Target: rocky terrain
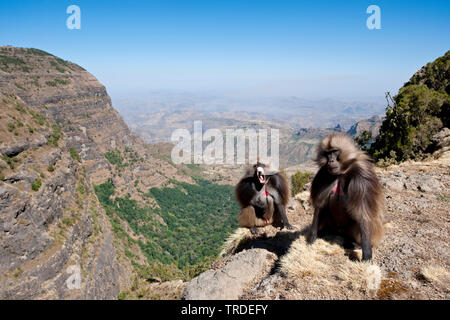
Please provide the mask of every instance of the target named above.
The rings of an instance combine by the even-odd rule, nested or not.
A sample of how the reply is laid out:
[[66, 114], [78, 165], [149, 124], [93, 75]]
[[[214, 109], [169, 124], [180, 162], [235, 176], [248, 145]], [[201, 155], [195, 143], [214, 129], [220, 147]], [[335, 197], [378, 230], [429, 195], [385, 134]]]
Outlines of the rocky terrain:
[[361, 249], [349, 250], [343, 248], [341, 238], [331, 236], [318, 240], [311, 246], [306, 245], [305, 238], [312, 219], [312, 209], [308, 202], [309, 192], [305, 191], [296, 195], [289, 205], [288, 215], [296, 230], [292, 231], [278, 230], [270, 226], [261, 230], [258, 236], [252, 236], [247, 229], [239, 229], [226, 244], [221, 258], [215, 262], [212, 269], [205, 272], [188, 283], [183, 293], [183, 299], [410, 299], [450, 299], [450, 222], [448, 210], [450, 199], [450, 152], [447, 147], [438, 158], [420, 162], [408, 162], [385, 168], [377, 168], [377, 173], [383, 185], [385, 200], [384, 218], [386, 233], [381, 245], [376, 249], [372, 263], [361, 263]]
[[[170, 160], [171, 143], [147, 145], [130, 130], [114, 108], [104, 86], [81, 67], [40, 50], [9, 47], [0, 47], [0, 299], [179, 299], [337, 299], [341, 298], [364, 299], [449, 299], [449, 220], [447, 211], [450, 198], [450, 180], [449, 129], [435, 136], [435, 144], [441, 148], [429, 161], [409, 162], [377, 170], [384, 188], [386, 201], [385, 209], [386, 237], [376, 252], [373, 265], [358, 262], [360, 250], [348, 251], [343, 249], [339, 238], [320, 239], [312, 246], [305, 246], [305, 235], [312, 218], [306, 189], [291, 201], [288, 212], [291, 221], [297, 228], [293, 231], [279, 231], [271, 227], [264, 228], [258, 236], [251, 236], [246, 229], [239, 229], [227, 241], [220, 256], [208, 270], [189, 282], [177, 278], [180, 270], [168, 265], [150, 265], [142, 248], [149, 239], [132, 231], [150, 221], [159, 223], [148, 227], [155, 233], [168, 223], [157, 213], [158, 203], [144, 192], [153, 187], [164, 188], [179, 182], [195, 183], [194, 178], [199, 175], [218, 184], [235, 184], [242, 174], [242, 168], [221, 166], [175, 166]], [[298, 170], [315, 172], [316, 168], [309, 159], [315, 143], [328, 132], [343, 129], [338, 127], [333, 129], [290, 129], [282, 137], [280, 148], [286, 173], [290, 176]], [[129, 204], [133, 214], [141, 213], [150, 220], [127, 220], [117, 214], [120, 204]], [[99, 184], [113, 187], [113, 193], [101, 202], [96, 192]], [[266, 124], [264, 118], [248, 121], [250, 116], [238, 125], [256, 127]], [[153, 268], [158, 268], [169, 280], [153, 276]], [[105, 211], [105, 202], [117, 199], [124, 200], [110, 205]], [[366, 130], [363, 122], [355, 130]]]
[[[138, 190], [168, 184], [169, 178], [190, 182], [191, 178], [158, 154], [158, 145], [146, 146], [140, 138], [131, 132], [113, 107], [105, 88], [90, 74], [81, 67], [39, 50], [8, 47], [0, 47], [0, 273], [0, 299], [63, 299], [68, 298], [115, 299], [122, 288], [130, 287], [133, 270], [128, 259], [124, 256], [122, 245], [114, 236], [110, 222], [93, 191], [93, 186], [110, 180], [117, 188], [117, 194], [128, 194], [134, 199], [142, 198]], [[108, 152], [121, 155], [124, 162], [121, 166], [113, 165], [105, 156]], [[74, 290], [66, 284], [76, 272], [81, 273], [81, 285]]]

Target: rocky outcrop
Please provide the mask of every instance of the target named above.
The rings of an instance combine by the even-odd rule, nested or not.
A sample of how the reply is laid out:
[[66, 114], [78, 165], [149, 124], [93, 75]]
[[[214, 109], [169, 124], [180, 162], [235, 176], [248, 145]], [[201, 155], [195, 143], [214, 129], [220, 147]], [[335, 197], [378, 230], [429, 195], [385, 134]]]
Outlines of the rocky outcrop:
[[377, 116], [374, 116], [368, 119], [362, 120], [361, 120], [354, 124], [347, 132], [350, 135], [354, 137], [359, 136], [362, 132], [366, 131], [370, 132], [373, 139], [379, 134], [380, 126], [381, 128], [382, 121], [381, 117]]
[[38, 148], [46, 144], [47, 144], [50, 134], [46, 134], [33, 139], [32, 141], [22, 141], [6, 143], [2, 144], [0, 148], [0, 154], [2, 154], [6, 155], [10, 157], [16, 156], [24, 151], [34, 148]]
[[448, 128], [443, 128], [440, 132], [433, 136], [431, 140], [434, 145], [434, 148], [437, 149], [442, 149], [450, 147], [450, 129]]
[[443, 176], [441, 175], [437, 175], [431, 172], [426, 174], [421, 173], [417, 174], [406, 175], [405, 173], [400, 172], [396, 172], [391, 175], [385, 175], [381, 177], [381, 182], [384, 187], [388, 189], [400, 192], [404, 190], [408, 190], [426, 192], [439, 192], [443, 190], [444, 186], [440, 181], [442, 180]]
[[209, 270], [203, 273], [189, 282], [184, 291], [182, 298], [188, 300], [234, 300], [239, 298], [243, 293], [244, 289], [252, 283], [263, 272], [267, 259], [275, 255], [264, 249], [252, 249], [238, 253], [230, 259], [225, 266], [217, 270]]

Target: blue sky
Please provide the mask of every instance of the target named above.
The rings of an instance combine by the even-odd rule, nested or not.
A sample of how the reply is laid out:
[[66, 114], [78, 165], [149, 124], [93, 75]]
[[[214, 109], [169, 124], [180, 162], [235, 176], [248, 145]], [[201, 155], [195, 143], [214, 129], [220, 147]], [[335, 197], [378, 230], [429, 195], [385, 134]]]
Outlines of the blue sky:
[[[9, 45], [38, 48], [79, 64], [97, 77], [114, 96], [147, 90], [173, 90], [222, 92], [234, 94], [265, 95], [295, 95], [307, 98], [331, 97], [357, 99], [384, 95], [387, 90], [396, 91], [419, 67], [450, 50], [450, 1], [267, 1], [213, 1], [131, 1], [5, 1], [0, 1], [0, 45]], [[66, 25], [66, 8], [73, 3], [81, 8], [81, 30], [67, 30]], [[366, 8], [373, 3], [381, 8], [381, 30], [369, 30], [366, 26]]]

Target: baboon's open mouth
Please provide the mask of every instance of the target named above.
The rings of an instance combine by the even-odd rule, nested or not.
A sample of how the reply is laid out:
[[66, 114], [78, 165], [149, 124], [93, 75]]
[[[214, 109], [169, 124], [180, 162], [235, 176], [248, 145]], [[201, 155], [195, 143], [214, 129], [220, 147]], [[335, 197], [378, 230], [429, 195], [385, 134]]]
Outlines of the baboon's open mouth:
[[257, 170], [257, 176], [261, 184], [264, 184], [265, 182], [264, 169], [260, 167], [258, 167]]

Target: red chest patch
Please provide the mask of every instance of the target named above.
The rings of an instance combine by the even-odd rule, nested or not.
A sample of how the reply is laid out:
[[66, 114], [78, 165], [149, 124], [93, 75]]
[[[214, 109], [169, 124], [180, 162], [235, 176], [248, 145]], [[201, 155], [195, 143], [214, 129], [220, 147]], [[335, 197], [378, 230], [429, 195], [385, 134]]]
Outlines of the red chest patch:
[[343, 195], [343, 192], [340, 186], [340, 182], [339, 181], [335, 187], [334, 187], [332, 191], [334, 193], [332, 194], [339, 195]]
[[267, 197], [272, 195], [267, 191], [267, 190], [265, 187], [264, 190], [262, 194], [261, 193], [261, 197]]

